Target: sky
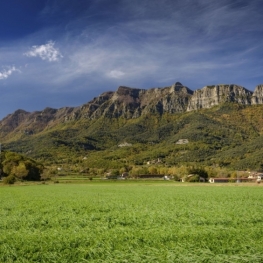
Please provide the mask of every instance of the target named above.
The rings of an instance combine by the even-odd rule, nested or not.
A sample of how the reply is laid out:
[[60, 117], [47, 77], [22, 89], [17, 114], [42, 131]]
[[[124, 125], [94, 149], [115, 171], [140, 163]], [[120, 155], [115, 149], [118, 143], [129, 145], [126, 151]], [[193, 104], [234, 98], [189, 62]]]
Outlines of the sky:
[[193, 90], [199, 89], [207, 85], [224, 84], [237, 84], [253, 91], [257, 85], [263, 83], [263, 0], [114, 0], [10, 0], [0, 1], [0, 119], [18, 109], [29, 111], [42, 110], [47, 107], [58, 108], [68, 106], [81, 106], [106, 91], [114, 91], [120, 86], [125, 86], [144, 89], [169, 86], [178, 81]]

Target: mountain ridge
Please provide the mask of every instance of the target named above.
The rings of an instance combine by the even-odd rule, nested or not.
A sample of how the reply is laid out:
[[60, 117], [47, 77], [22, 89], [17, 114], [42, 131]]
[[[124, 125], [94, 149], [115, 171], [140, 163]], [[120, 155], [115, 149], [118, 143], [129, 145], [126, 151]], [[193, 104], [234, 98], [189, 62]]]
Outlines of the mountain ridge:
[[221, 103], [228, 102], [235, 102], [244, 105], [250, 105], [263, 104], [263, 84], [256, 86], [255, 91], [250, 91], [243, 87], [233, 84], [210, 85], [193, 91], [179, 82], [170, 86], [162, 88], [140, 89], [121, 86], [115, 91], [107, 91], [94, 98], [90, 101], [78, 107], [64, 107], [57, 109], [50, 108], [48, 107], [41, 111], [37, 111], [29, 112], [19, 109], [3, 118], [0, 122], [0, 136], [4, 134], [15, 130], [22, 125], [24, 129], [34, 130], [38, 132], [46, 128], [54, 126], [59, 123], [78, 120], [82, 118], [91, 119], [96, 119], [102, 116], [117, 118], [122, 117], [129, 119], [132, 118], [137, 118], [142, 115], [149, 113], [178, 113], [201, 109], [202, 108], [210, 108]]
[[[95, 167], [120, 167], [124, 162], [137, 163], [142, 163], [152, 158], [164, 158], [165, 164], [192, 163], [205, 162], [209, 165], [230, 164], [234, 167], [259, 167], [261, 163], [261, 158], [263, 143], [263, 85], [258, 85], [253, 92], [235, 84], [206, 86], [201, 89], [193, 91], [179, 82], [165, 88], [139, 89], [121, 86], [115, 91], [107, 91], [78, 107], [66, 107], [55, 109], [47, 107], [41, 111], [28, 112], [20, 109], [0, 120], [0, 140], [4, 150], [10, 150], [28, 155], [33, 158], [46, 161], [59, 162], [66, 159], [71, 160], [78, 160], [79, 156], [89, 154], [87, 165]], [[177, 146], [176, 141], [187, 138], [189, 144], [181, 146]], [[125, 143], [131, 146], [126, 149], [118, 149], [118, 145]], [[256, 145], [257, 151], [253, 151]], [[242, 151], [243, 147], [247, 152]]]
[[[0, 123], [0, 140], [3, 149], [21, 153], [45, 163], [54, 165], [67, 162], [100, 169], [120, 168], [126, 165], [144, 165], [150, 160], [160, 158], [165, 166], [186, 165], [228, 166], [232, 169], [263, 169], [262, 155], [263, 151], [263, 120], [262, 85], [257, 86], [254, 93], [238, 85], [219, 85], [207, 86], [202, 89], [193, 91], [178, 82], [170, 86], [162, 88], [144, 89], [137, 89], [121, 86], [115, 91], [104, 92], [87, 103], [77, 107], [66, 107], [58, 109], [46, 108], [41, 111], [28, 112], [23, 110], [18, 110], [4, 118]], [[182, 145], [176, 143], [184, 138], [189, 143]], [[121, 148], [117, 145], [129, 145]]]

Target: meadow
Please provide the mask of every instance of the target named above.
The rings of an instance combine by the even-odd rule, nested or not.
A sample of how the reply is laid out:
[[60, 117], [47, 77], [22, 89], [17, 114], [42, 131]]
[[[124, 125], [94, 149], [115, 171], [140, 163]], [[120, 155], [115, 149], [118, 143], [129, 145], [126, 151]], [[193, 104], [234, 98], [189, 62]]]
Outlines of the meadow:
[[0, 198], [1, 202], [0, 217], [0, 262], [10, 263], [43, 262], [69, 263], [76, 262], [152, 262], [232, 262], [263, 262], [263, 187], [255, 184], [235, 184], [217, 185], [187, 184], [172, 182], [153, 182], [149, 181], [133, 182], [126, 181], [116, 182], [100, 182], [92, 181], [85, 184], [52, 184], [17, 186], [0, 186]]

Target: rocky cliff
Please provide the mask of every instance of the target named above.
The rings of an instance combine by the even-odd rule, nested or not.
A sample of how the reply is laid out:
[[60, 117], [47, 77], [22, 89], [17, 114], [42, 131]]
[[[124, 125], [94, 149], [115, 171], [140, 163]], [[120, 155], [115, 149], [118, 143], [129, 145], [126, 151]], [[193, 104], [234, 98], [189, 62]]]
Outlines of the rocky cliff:
[[256, 88], [252, 96], [251, 104], [263, 104], [263, 85], [259, 85], [257, 86], [256, 87]]
[[123, 117], [128, 119], [133, 118], [137, 118], [143, 114], [152, 113], [165, 113], [163, 112], [171, 113], [182, 112], [186, 111], [190, 99], [193, 93], [193, 91], [178, 82], [171, 86], [163, 88], [139, 89], [121, 86], [114, 92], [107, 92], [100, 95], [99, 97], [95, 98], [90, 102], [80, 107], [75, 108], [73, 111], [66, 115], [64, 119], [65, 121], [74, 120], [82, 118], [95, 119], [102, 116], [109, 117]]
[[95, 112], [93, 117], [98, 117], [102, 115], [113, 117], [137, 118], [141, 115], [149, 113], [159, 113], [161, 114], [165, 112], [169, 113], [184, 112], [193, 93], [194, 92], [181, 84], [178, 82], [170, 87], [160, 88], [155, 88], [146, 90], [142, 89], [136, 89], [125, 87], [119, 87], [117, 91], [113, 95], [111, 99], [105, 105], [102, 110]]
[[236, 85], [215, 85], [211, 86], [205, 86], [204, 88], [196, 90], [193, 95], [188, 105], [187, 110], [188, 111], [195, 110], [203, 108], [210, 108], [221, 103], [226, 102], [234, 102], [239, 103], [245, 105], [250, 105], [251, 103], [252, 92], [248, 90], [243, 87]]
[[114, 92], [105, 92], [84, 105], [77, 107], [67, 107], [59, 109], [55, 109], [47, 108], [42, 111], [28, 112], [22, 110], [18, 110], [12, 114], [10, 114], [0, 121], [0, 138], [6, 137], [9, 133], [14, 132], [22, 134], [33, 134], [53, 127], [60, 123], [64, 123], [84, 119], [93, 120], [102, 117], [116, 118], [121, 117], [128, 119], [137, 118], [142, 115], [156, 113], [161, 114], [168, 113], [172, 114], [212, 107], [225, 102], [233, 102], [248, 105], [263, 104], [263, 85], [258, 85], [255, 90], [254, 93], [238, 85], [221, 85], [205, 86], [204, 88], [193, 91], [179, 82], [176, 82], [174, 85], [162, 88], [139, 89], [121, 86]]

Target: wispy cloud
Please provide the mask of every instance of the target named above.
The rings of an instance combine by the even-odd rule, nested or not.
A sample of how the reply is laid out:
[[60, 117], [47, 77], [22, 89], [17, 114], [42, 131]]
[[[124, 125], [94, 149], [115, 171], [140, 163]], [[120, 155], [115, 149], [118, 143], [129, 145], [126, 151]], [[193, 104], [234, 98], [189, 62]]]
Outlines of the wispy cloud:
[[50, 41], [46, 44], [37, 46], [38, 45], [32, 46], [31, 50], [25, 53], [26, 56], [31, 57], [39, 57], [43, 60], [46, 60], [50, 62], [54, 62], [59, 60], [59, 59], [63, 57], [59, 50], [59, 49], [54, 47], [55, 43], [56, 42]]
[[[66, 34], [57, 36], [56, 41], [63, 44], [63, 52], [64, 56], [63, 63], [54, 67], [45, 68], [44, 72], [51, 77], [46, 77], [42, 74], [46, 81], [52, 81], [58, 88], [75, 81], [92, 84], [98, 86], [104, 81], [118, 84], [147, 85], [152, 86], [154, 82], [166, 85], [167, 80], [174, 81], [183, 79], [189, 81], [190, 85], [195, 82], [194, 88], [201, 83], [200, 78], [205, 83], [207, 78], [216, 81], [222, 78], [227, 82], [234, 75], [243, 79], [245, 67], [250, 67], [255, 63], [251, 59], [258, 41], [253, 42], [249, 35], [251, 31], [260, 33], [263, 28], [250, 17], [255, 17], [261, 22], [257, 6], [258, 0], [252, 0], [242, 5], [235, 1], [221, 0], [223, 1], [199, 0], [194, 1], [187, 0], [183, 2], [170, 0], [151, 0], [135, 1], [120, 0], [117, 5], [113, 5], [107, 10], [102, 6], [109, 0], [94, 0], [89, 8], [81, 10], [81, 16], [76, 19], [68, 20], [64, 26]], [[62, 56], [54, 42], [50, 41], [46, 45], [34, 46], [26, 54], [30, 57], [39, 57], [50, 62], [59, 60]], [[59, 10], [64, 10], [63, 14], [70, 13], [73, 18], [74, 7], [67, 2], [56, 0], [56, 9], [49, 5], [49, 16], [51, 10], [54, 18]], [[100, 17], [100, 13], [107, 14], [98, 21], [94, 20], [94, 13]], [[114, 21], [107, 20], [111, 14], [115, 17]], [[36, 67], [31, 66], [31, 71], [37, 71]], [[38, 64], [39, 70], [42, 65]]]
[[[120, 0], [116, 1], [106, 0], [77, 1], [61, 0], [46, 1], [46, 7], [40, 15], [42, 27], [18, 40], [7, 42], [0, 40], [0, 65], [14, 65], [14, 67], [0, 69], [0, 79], [6, 79], [18, 69], [23, 69], [23, 74], [17, 74], [9, 79], [8, 83], [1, 81], [0, 87], [3, 95], [4, 88], [8, 93], [11, 86], [15, 95], [23, 88], [23, 93], [27, 101], [38, 101], [37, 107], [48, 105], [47, 101], [54, 100], [53, 105], [58, 107], [72, 104], [73, 96], [76, 104], [80, 104], [106, 90], [114, 90], [120, 85], [144, 88], [169, 85], [178, 80], [192, 89], [200, 88], [208, 84], [229, 83], [236, 83], [251, 89], [262, 81], [263, 57], [262, 39], [263, 33], [263, 19], [262, 12], [263, 4], [261, 0], [186, 0], [182, 1], [174, 0]], [[20, 94], [17, 98], [14, 108], [23, 101]], [[34, 96], [41, 96], [41, 101], [28, 98]], [[51, 63], [59, 62], [63, 57], [63, 63]]]
[[20, 72], [21, 71], [17, 69], [17, 68], [13, 66], [11, 67], [7, 67], [1, 71], [0, 72], [0, 80], [6, 79], [11, 75], [13, 74], [11, 73], [18, 71], [16, 72]]

